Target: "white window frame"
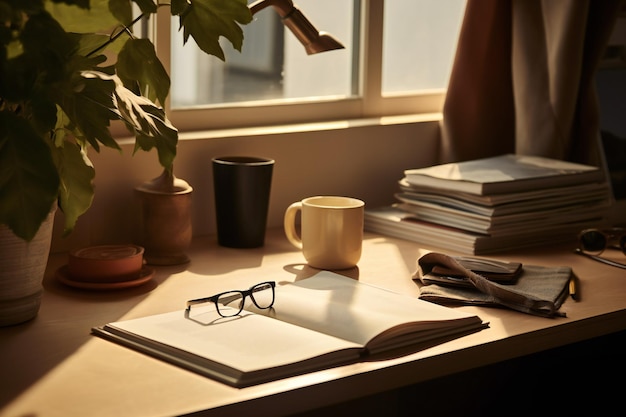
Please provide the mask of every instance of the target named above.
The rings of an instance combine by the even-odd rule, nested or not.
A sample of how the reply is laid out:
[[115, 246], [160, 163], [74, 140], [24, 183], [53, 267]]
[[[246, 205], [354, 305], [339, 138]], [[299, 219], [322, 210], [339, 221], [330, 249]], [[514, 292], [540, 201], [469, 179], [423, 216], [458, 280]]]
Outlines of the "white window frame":
[[[171, 109], [168, 101], [166, 105], [166, 111], [170, 120], [181, 132], [192, 131], [308, 123], [328, 121], [376, 118], [400, 115], [438, 113], [442, 110], [445, 89], [439, 89], [385, 97], [381, 94], [383, 33], [384, 0], [361, 0], [361, 8], [359, 66], [359, 97], [333, 98], [311, 101], [299, 99], [258, 102], [233, 103], [207, 108]], [[170, 69], [171, 27], [171, 17], [166, 7], [157, 13], [155, 38], [157, 53], [169, 74]]]

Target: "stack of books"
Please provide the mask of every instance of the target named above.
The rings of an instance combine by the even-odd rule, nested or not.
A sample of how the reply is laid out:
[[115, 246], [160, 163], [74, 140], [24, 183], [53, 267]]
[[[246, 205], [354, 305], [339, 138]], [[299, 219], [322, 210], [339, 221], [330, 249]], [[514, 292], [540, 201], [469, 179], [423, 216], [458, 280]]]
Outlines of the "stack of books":
[[601, 224], [610, 204], [610, 190], [603, 171], [596, 167], [540, 157], [507, 154], [494, 157], [406, 170], [399, 184], [399, 191], [395, 196], [398, 202], [390, 206], [365, 210], [365, 230], [397, 237], [466, 254], [478, 255], [558, 242], [573, 238], [582, 229]]

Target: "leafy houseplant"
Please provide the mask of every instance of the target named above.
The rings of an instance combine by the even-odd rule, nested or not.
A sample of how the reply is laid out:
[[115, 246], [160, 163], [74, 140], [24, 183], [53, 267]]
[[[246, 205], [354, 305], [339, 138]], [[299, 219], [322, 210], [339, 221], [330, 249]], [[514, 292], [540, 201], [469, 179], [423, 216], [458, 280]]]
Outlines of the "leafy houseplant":
[[[110, 131], [111, 121], [121, 120], [135, 138], [135, 151], [157, 149], [159, 163], [171, 174], [178, 139], [177, 130], [169, 122], [162, 107], [169, 92], [170, 82], [150, 40], [133, 37], [132, 28], [138, 20], [156, 13], [161, 4], [153, 0], [0, 0], [0, 162], [0, 225], [6, 225], [19, 238], [30, 242], [56, 202], [65, 216], [65, 234], [73, 229], [78, 217], [90, 208], [94, 193], [93, 182], [95, 171], [87, 155], [89, 147], [98, 152], [102, 146], [121, 150]], [[242, 50], [243, 34], [240, 25], [249, 23], [253, 18], [245, 0], [172, 0], [167, 4], [173, 16], [178, 16], [186, 43], [190, 35], [204, 52], [225, 59], [218, 39], [223, 36], [238, 50]], [[132, 13], [133, 2], [142, 12], [134, 21]]]

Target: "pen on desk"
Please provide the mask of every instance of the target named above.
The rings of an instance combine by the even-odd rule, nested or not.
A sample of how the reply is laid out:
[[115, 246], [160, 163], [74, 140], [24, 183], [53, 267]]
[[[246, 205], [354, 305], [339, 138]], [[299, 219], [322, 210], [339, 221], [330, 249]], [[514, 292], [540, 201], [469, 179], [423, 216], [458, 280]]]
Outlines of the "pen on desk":
[[572, 299], [576, 300], [578, 299], [576, 278], [573, 274], [569, 281], [569, 294], [572, 298]]

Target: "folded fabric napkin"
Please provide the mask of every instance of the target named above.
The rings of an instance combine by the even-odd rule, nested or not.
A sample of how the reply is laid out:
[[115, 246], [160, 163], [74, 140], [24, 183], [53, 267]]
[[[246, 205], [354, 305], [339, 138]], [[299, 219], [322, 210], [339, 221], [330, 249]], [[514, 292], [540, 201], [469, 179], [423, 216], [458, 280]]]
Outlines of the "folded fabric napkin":
[[[501, 284], [490, 280], [466, 268], [454, 257], [447, 255], [433, 252], [422, 256], [418, 261], [418, 269], [413, 276], [413, 280], [419, 280], [424, 284], [421, 288], [419, 298], [430, 301], [445, 304], [502, 305], [518, 311], [546, 317], [561, 316], [566, 315], [558, 311], [568, 294], [568, 285], [572, 275], [571, 267], [548, 267], [529, 265], [523, 265], [521, 273], [513, 284]], [[455, 275], [465, 277], [474, 287], [467, 288], [435, 284], [423, 277], [429, 274], [435, 269], [443, 268], [453, 271]]]

